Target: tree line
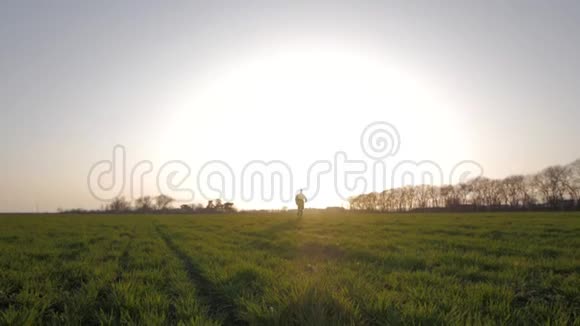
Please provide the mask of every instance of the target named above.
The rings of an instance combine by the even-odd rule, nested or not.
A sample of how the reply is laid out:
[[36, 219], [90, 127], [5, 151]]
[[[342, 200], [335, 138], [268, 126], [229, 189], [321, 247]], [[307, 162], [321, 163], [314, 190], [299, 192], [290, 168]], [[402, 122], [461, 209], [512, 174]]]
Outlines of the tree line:
[[59, 210], [59, 212], [66, 213], [155, 213], [203, 213], [226, 212], [238, 212], [233, 202], [223, 202], [221, 199], [209, 200], [205, 206], [202, 204], [182, 204], [177, 208], [173, 206], [175, 199], [166, 195], [162, 194], [157, 196], [144, 196], [131, 201], [122, 196], [115, 197], [110, 203], [97, 210], [72, 209], [70, 210]]
[[580, 159], [566, 166], [557, 165], [548, 167], [533, 175], [512, 175], [502, 179], [492, 179], [485, 177], [479, 177], [454, 185], [443, 185], [439, 186], [427, 185], [407, 186], [359, 195], [349, 198], [349, 202], [351, 210], [390, 212], [421, 211], [468, 211], [491, 210], [576, 210], [580, 209], [579, 197], [580, 193]]

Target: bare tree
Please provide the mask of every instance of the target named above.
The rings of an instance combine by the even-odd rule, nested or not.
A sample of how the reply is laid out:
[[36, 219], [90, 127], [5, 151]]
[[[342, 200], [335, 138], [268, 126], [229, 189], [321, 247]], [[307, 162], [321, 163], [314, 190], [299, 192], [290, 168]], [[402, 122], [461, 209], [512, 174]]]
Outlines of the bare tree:
[[380, 210], [384, 212], [392, 210], [392, 202], [393, 192], [390, 190], [384, 190], [380, 195], [379, 203], [380, 209]]
[[109, 211], [118, 212], [122, 212], [129, 211], [131, 206], [129, 201], [126, 200], [123, 196], [119, 196], [119, 197], [114, 198], [112, 202], [108, 205], [108, 209]]
[[553, 208], [556, 208], [562, 201], [569, 187], [567, 186], [571, 183], [572, 175], [571, 170], [565, 167], [558, 165], [546, 168], [534, 177], [534, 183], [546, 203]]
[[226, 202], [224, 205], [224, 210], [227, 212], [233, 212], [237, 211], [233, 202]]
[[170, 204], [174, 202], [174, 199], [170, 197], [163, 194], [161, 194], [155, 198], [156, 206], [158, 210], [166, 210], [170, 205]]
[[570, 185], [570, 191], [572, 199], [573, 200], [576, 207], [580, 207], [580, 159], [579, 159], [570, 164], [569, 167], [571, 176]]
[[224, 206], [222, 200], [218, 198], [218, 199], [215, 200], [215, 209], [220, 211], [223, 210]]
[[500, 207], [507, 202], [506, 197], [505, 189], [504, 189], [502, 181], [496, 179], [492, 179], [488, 184], [488, 206]]
[[148, 196], [144, 196], [137, 199], [135, 202], [136, 209], [139, 211], [151, 211], [154, 207], [153, 201], [152, 197]]
[[429, 200], [429, 191], [427, 186], [425, 185], [422, 185], [414, 187], [414, 191], [409, 194], [413, 197], [411, 201], [416, 203], [416, 207], [423, 209], [427, 207]]
[[470, 184], [466, 183], [462, 183], [460, 184], [459, 184], [454, 187], [457, 200], [458, 204], [461, 205], [467, 205], [469, 202], [470, 197], [472, 190], [472, 188]]
[[530, 197], [529, 183], [523, 175], [512, 175], [505, 178], [502, 182], [505, 194], [506, 202], [511, 208], [525, 207], [530, 204]]
[[429, 207], [440, 207], [441, 201], [441, 188], [436, 186], [428, 185], [427, 186], [427, 194], [429, 201]]

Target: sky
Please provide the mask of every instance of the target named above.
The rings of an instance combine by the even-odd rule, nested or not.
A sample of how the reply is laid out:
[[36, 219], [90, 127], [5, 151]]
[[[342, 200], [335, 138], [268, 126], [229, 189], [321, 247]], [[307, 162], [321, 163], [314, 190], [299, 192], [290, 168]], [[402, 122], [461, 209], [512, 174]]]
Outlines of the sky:
[[[181, 202], [203, 203], [209, 198], [223, 197], [234, 201], [239, 208], [277, 208], [294, 205], [290, 197], [303, 187], [312, 207], [341, 206], [347, 193], [368, 190], [338, 186], [341, 170], [350, 171], [358, 167], [338, 167], [339, 157], [374, 164], [378, 159], [360, 147], [365, 128], [385, 127], [392, 145], [378, 155], [392, 175], [397, 163], [430, 161], [440, 167], [446, 183], [458, 162], [474, 161], [487, 177], [500, 178], [517, 173], [533, 173], [549, 165], [568, 163], [579, 158], [580, 116], [580, 4], [576, 1], [291, 1], [207, 1], [1, 1], [0, 10], [0, 212], [54, 211], [58, 208], [97, 208], [118, 193], [130, 198], [167, 192]], [[258, 163], [272, 161], [282, 176], [268, 192], [253, 187], [251, 170], [270, 179]], [[314, 188], [309, 182], [309, 167], [331, 166]], [[145, 168], [150, 164], [151, 172], [136, 179], [130, 171]], [[124, 169], [113, 156], [114, 150], [125, 152]], [[363, 180], [372, 183], [378, 176], [367, 171]], [[104, 172], [113, 165], [117, 178]], [[283, 179], [287, 167], [292, 177]]]

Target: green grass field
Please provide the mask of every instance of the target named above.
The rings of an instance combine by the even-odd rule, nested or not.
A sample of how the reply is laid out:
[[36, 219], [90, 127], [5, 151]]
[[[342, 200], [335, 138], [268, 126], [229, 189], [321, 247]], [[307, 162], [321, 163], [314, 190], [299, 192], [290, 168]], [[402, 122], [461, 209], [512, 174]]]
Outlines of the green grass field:
[[218, 325], [222, 324], [295, 325], [487, 324], [532, 325], [539, 324], [580, 325], [580, 213], [512, 213], [379, 215], [352, 213], [307, 213], [301, 220], [289, 213], [274, 214], [198, 215], [193, 216], [135, 215], [58, 215], [0, 216], [0, 324], [60, 324]]

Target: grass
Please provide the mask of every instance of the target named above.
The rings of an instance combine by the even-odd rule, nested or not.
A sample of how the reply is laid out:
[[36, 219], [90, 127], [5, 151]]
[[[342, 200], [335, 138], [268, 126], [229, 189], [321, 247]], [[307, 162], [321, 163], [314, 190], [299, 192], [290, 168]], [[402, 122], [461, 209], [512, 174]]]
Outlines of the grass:
[[580, 325], [580, 213], [391, 214], [387, 215], [351, 213], [310, 213], [299, 219], [289, 213], [274, 214], [202, 215], [189, 216], [139, 215], [12, 215], [0, 216], [0, 324], [151, 325], [324, 325], [475, 324], [540, 325]]

